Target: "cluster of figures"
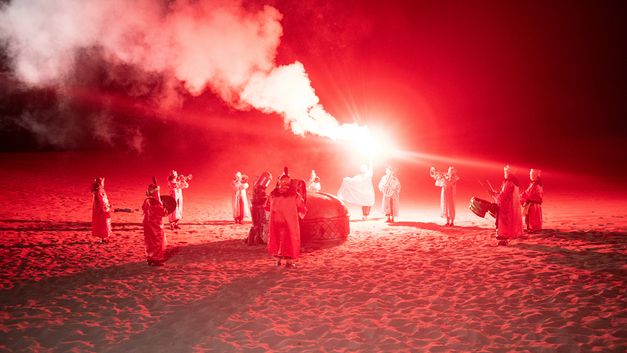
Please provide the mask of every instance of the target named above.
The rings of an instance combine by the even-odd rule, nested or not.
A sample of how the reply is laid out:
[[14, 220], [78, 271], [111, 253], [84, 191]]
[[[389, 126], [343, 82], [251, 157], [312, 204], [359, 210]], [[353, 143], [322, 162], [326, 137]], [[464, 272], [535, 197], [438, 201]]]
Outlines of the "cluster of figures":
[[[248, 203], [247, 192], [249, 185], [247, 176], [237, 171], [231, 185], [234, 191], [232, 201], [233, 216], [236, 224], [241, 224], [246, 217], [252, 217], [252, 225], [246, 241], [249, 245], [267, 244], [268, 253], [275, 258], [277, 266], [283, 265], [293, 269], [300, 253], [300, 232], [299, 221], [307, 212], [305, 196], [306, 192], [321, 192], [321, 181], [314, 169], [307, 184], [299, 180], [292, 179], [285, 168], [273, 191], [267, 194], [266, 189], [273, 178], [269, 172], [262, 173], [254, 183], [251, 204]], [[489, 187], [494, 203], [486, 202], [496, 218], [496, 229], [499, 245], [507, 245], [509, 240], [523, 236], [523, 219], [529, 233], [542, 230], [542, 208], [543, 188], [539, 169], [531, 169], [529, 186], [521, 194], [519, 181], [509, 166], [505, 166], [503, 182], [499, 191]], [[174, 169], [168, 177], [169, 196], [161, 196], [155, 177], [148, 187], [142, 209], [144, 215], [143, 224], [147, 263], [152, 266], [161, 266], [165, 262], [167, 241], [164, 230], [163, 218], [167, 216], [171, 229], [180, 229], [179, 222], [183, 217], [183, 190], [189, 187], [188, 181], [192, 179], [191, 175], [179, 175]], [[337, 194], [338, 198], [348, 203], [361, 206], [363, 220], [367, 220], [376, 199], [372, 181], [373, 169], [371, 164], [361, 166], [359, 175], [344, 178]], [[92, 233], [103, 243], [109, 242], [112, 233], [111, 222], [112, 208], [104, 188], [105, 177], [96, 177], [91, 188], [93, 195], [92, 222]], [[446, 226], [454, 226], [456, 185], [459, 180], [456, 168], [450, 166], [446, 174], [431, 167], [430, 175], [441, 190], [440, 204], [442, 218], [446, 219]], [[393, 223], [398, 215], [401, 184], [394, 167], [387, 165], [385, 174], [377, 185], [382, 195], [382, 209], [386, 216], [386, 222]], [[115, 209], [114, 211], [130, 212], [130, 209]]]
[[[173, 170], [167, 179], [170, 192], [169, 197], [162, 197], [155, 177], [152, 183], [148, 185], [145, 199], [142, 206], [144, 238], [147, 262], [151, 266], [162, 266], [166, 259], [165, 251], [167, 244], [164, 228], [163, 219], [166, 215], [171, 229], [180, 229], [179, 222], [183, 216], [183, 195], [182, 190], [189, 187], [188, 180], [192, 180], [192, 175], [184, 176]], [[91, 188], [93, 196], [92, 219], [92, 234], [100, 239], [100, 244], [109, 242], [112, 234], [111, 221], [111, 214], [112, 208], [104, 188], [105, 177], [96, 177]], [[112, 211], [130, 212], [130, 209], [116, 209]]]
[[[288, 173], [288, 169], [284, 167], [284, 172], [279, 178], [273, 191], [269, 195], [265, 192], [272, 179], [272, 175], [268, 172], [262, 173], [254, 184], [250, 210], [253, 225], [249, 232], [246, 242], [250, 245], [267, 244], [268, 253], [275, 258], [275, 266], [284, 265], [288, 268], [296, 268], [295, 262], [300, 254], [300, 229], [299, 220], [305, 216], [307, 209], [305, 204], [304, 193], [297, 180], [292, 180]], [[236, 224], [240, 224], [249, 211], [246, 191], [249, 187], [247, 177], [237, 172], [231, 184], [234, 192], [232, 202], [233, 216]], [[312, 170], [312, 182], [308, 185], [307, 190], [316, 192], [320, 190], [320, 181]]]

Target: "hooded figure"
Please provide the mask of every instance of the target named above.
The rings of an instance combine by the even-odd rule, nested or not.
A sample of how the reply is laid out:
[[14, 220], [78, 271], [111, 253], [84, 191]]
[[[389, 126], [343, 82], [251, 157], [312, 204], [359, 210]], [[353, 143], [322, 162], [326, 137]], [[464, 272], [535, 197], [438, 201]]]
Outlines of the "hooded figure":
[[507, 245], [510, 239], [517, 238], [522, 235], [522, 213], [520, 201], [519, 183], [510, 166], [504, 166], [504, 179], [500, 191], [492, 193], [499, 208], [496, 221], [497, 229], [497, 238], [499, 241], [499, 245]]
[[257, 179], [254, 185], [251, 207], [251, 211], [252, 225], [246, 242], [249, 245], [265, 244], [267, 242], [268, 234], [268, 221], [265, 208], [267, 200], [266, 190], [272, 179], [272, 175], [266, 171]]
[[233, 217], [236, 224], [242, 224], [243, 219], [250, 216], [250, 212], [248, 202], [247, 194], [247, 190], [249, 187], [248, 181], [248, 177], [242, 174], [238, 171], [235, 176], [231, 184], [233, 192], [232, 201], [232, 205]]
[[92, 235], [100, 238], [100, 243], [107, 243], [110, 239], [112, 233], [110, 213], [111, 207], [109, 203], [107, 195], [104, 189], [105, 177], [97, 177], [92, 185], [91, 190], [93, 195], [92, 216]]
[[433, 167], [431, 167], [430, 172], [431, 177], [435, 179], [435, 185], [441, 187], [441, 196], [440, 200], [441, 212], [441, 217], [446, 219], [446, 226], [453, 226], [456, 214], [455, 209], [456, 184], [459, 179], [457, 175], [457, 171], [455, 167], [449, 167], [448, 172], [445, 173], [438, 171]]
[[146, 194], [147, 197], [144, 201], [142, 208], [144, 215], [143, 221], [144, 237], [147, 260], [148, 265], [153, 266], [162, 266], [165, 261], [165, 251], [167, 242], [163, 226], [163, 218], [168, 214], [160, 198], [160, 188], [155, 184], [149, 184]]
[[300, 231], [299, 218], [303, 218], [307, 210], [303, 199], [292, 185], [292, 181], [287, 172], [287, 168], [285, 168], [285, 172], [279, 179], [276, 187], [271, 193], [266, 204], [266, 208], [270, 213], [269, 220], [268, 253], [275, 258], [277, 267], [281, 265], [281, 260], [285, 260], [285, 266], [289, 268], [295, 267], [294, 261], [297, 260], [300, 254]]
[[173, 170], [168, 177], [168, 186], [170, 190], [170, 195], [175, 199], [176, 203], [176, 208], [174, 212], [170, 213], [169, 217], [169, 221], [171, 229], [180, 229], [178, 222], [182, 219], [183, 215], [183, 194], [182, 189], [188, 188], [189, 186], [185, 177], [182, 177], [178, 175], [177, 171]]
[[401, 187], [400, 182], [396, 175], [396, 169], [389, 165], [386, 169], [386, 173], [379, 182], [378, 188], [383, 194], [382, 205], [383, 211], [387, 217], [386, 223], [394, 223], [394, 217], [397, 217], [399, 212], [399, 198]]
[[541, 179], [541, 171], [537, 169], [530, 169], [530, 183], [526, 190], [522, 192], [520, 199], [523, 207], [523, 215], [525, 222], [527, 231], [532, 232], [540, 231], [542, 228], [542, 212], [543, 190], [543, 185]]

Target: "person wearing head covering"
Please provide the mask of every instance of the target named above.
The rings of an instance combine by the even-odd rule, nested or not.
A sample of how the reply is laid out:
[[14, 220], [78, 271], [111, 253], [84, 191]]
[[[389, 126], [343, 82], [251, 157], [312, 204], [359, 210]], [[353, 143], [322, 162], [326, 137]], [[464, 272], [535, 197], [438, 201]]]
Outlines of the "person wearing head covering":
[[362, 220], [366, 220], [370, 213], [371, 209], [375, 202], [375, 194], [373, 184], [372, 182], [373, 172], [372, 164], [364, 164], [360, 166], [360, 173], [352, 177], [344, 177], [337, 193], [337, 197], [345, 202], [359, 206], [362, 208]]
[[386, 222], [390, 223], [394, 223], [394, 217], [397, 217], [399, 212], [399, 196], [401, 189], [401, 185], [400, 181], [396, 175], [396, 169], [389, 165], [386, 169], [386, 173], [379, 182], [378, 188], [383, 193], [382, 208], [387, 218]]
[[430, 176], [435, 179], [435, 185], [441, 187], [441, 196], [440, 200], [441, 212], [441, 217], [446, 219], [446, 226], [453, 226], [454, 224], [456, 212], [455, 211], [455, 205], [456, 185], [459, 178], [457, 175], [457, 171], [455, 167], [449, 167], [448, 172], [444, 173], [435, 169], [435, 167], [430, 167]]
[[299, 258], [300, 252], [300, 233], [299, 218], [303, 218], [307, 210], [303, 198], [293, 186], [286, 167], [284, 170], [284, 174], [280, 176], [276, 187], [270, 194], [266, 206], [266, 210], [270, 212], [269, 221], [268, 248], [268, 253], [276, 259], [275, 266], [280, 266], [282, 260], [285, 260], [285, 267], [290, 268], [296, 267], [294, 262]]
[[233, 217], [236, 224], [241, 224], [245, 218], [250, 216], [250, 212], [247, 195], [247, 190], [249, 187], [248, 180], [247, 176], [238, 171], [236, 173], [231, 185], [233, 192], [232, 201], [232, 205]]
[[272, 180], [272, 174], [266, 171], [260, 175], [255, 182], [253, 188], [253, 193], [251, 203], [251, 211], [252, 225], [246, 243], [250, 245], [266, 244], [268, 236], [268, 220], [265, 207], [268, 197], [266, 193], [266, 189]]
[[189, 185], [186, 178], [178, 174], [176, 170], [172, 170], [171, 174], [168, 177], [168, 186], [170, 190], [170, 195], [175, 199], [176, 203], [176, 208], [174, 212], [170, 213], [169, 218], [170, 229], [180, 229], [178, 222], [182, 219], [183, 215], [183, 194], [182, 190], [189, 187]]
[[103, 177], [97, 177], [92, 185], [91, 190], [93, 195], [92, 218], [92, 235], [100, 238], [100, 243], [106, 243], [110, 241], [110, 236], [112, 235], [111, 220], [110, 213], [111, 209], [106, 192], [104, 188], [105, 178]]
[[497, 231], [497, 240], [499, 240], [499, 245], [507, 245], [510, 239], [519, 238], [522, 234], [522, 211], [520, 202], [519, 183], [518, 179], [514, 174], [513, 169], [508, 165], [504, 167], [504, 180], [499, 191], [492, 191], [492, 194], [499, 208], [496, 221]]
[[160, 198], [160, 187], [152, 182], [148, 187], [142, 208], [144, 215], [143, 222], [144, 238], [147, 261], [148, 265], [153, 266], [162, 266], [165, 261], [165, 252], [167, 241], [163, 227], [163, 217], [167, 216], [167, 211]]
[[320, 178], [316, 174], [315, 170], [312, 170], [310, 178], [307, 185], [307, 191], [310, 192], [320, 192], [321, 188]]
[[525, 191], [522, 192], [520, 198], [523, 209], [523, 215], [525, 222], [527, 231], [532, 232], [536, 232], [542, 230], [542, 213], [543, 187], [541, 179], [541, 170], [535, 169], [530, 169], [530, 183]]

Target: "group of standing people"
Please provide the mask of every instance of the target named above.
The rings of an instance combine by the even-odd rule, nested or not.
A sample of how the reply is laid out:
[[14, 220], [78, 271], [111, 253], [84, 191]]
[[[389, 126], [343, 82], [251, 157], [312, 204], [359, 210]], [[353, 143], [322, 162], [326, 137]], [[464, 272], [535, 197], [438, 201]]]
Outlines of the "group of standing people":
[[[164, 228], [163, 219], [167, 215], [171, 230], [180, 228], [178, 223], [183, 217], [183, 195], [182, 190], [189, 187], [187, 180], [191, 180], [192, 175], [184, 176], [178, 174], [174, 169], [167, 178], [170, 191], [169, 205], [165, 204], [160, 193], [160, 189], [154, 177], [152, 183], [148, 185], [145, 199], [141, 208], [143, 212], [143, 229], [147, 263], [151, 266], [162, 266], [166, 259], [165, 251], [167, 244]], [[99, 243], [109, 243], [112, 233], [111, 222], [111, 207], [104, 187], [105, 177], [96, 177], [92, 185], [91, 190], [93, 196], [92, 219], [92, 235], [100, 238]]]

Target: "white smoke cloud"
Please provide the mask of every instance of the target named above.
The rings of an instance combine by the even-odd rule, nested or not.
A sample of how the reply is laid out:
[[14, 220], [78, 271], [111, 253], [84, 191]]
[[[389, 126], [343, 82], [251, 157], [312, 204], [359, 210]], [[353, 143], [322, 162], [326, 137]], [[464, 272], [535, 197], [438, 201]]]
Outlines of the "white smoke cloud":
[[[276, 67], [275, 58], [282, 34], [281, 13], [270, 5], [253, 10], [245, 8], [240, 1], [228, 0], [207, 1], [199, 0], [160, 1], [152, 0], [29, 0], [11, 2], [0, 9], [0, 38], [8, 44], [9, 54], [14, 60], [15, 73], [24, 81], [33, 85], [63, 85], [75, 63], [77, 50], [88, 48], [98, 48], [109, 62], [133, 65], [147, 72], [156, 72], [177, 80], [193, 95], [198, 95], [207, 90], [211, 90], [229, 104], [239, 109], [255, 108], [265, 112], [282, 114], [294, 133], [302, 135], [307, 132], [336, 139], [346, 131], [355, 129], [343, 127], [321, 106], [302, 64], [298, 62], [289, 65]], [[170, 88], [164, 95], [170, 103], [178, 101], [170, 95], [174, 91]], [[165, 84], [166, 89], [177, 85]]]

